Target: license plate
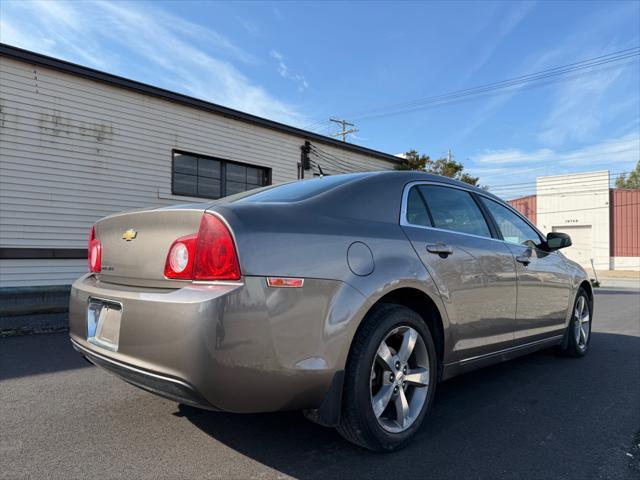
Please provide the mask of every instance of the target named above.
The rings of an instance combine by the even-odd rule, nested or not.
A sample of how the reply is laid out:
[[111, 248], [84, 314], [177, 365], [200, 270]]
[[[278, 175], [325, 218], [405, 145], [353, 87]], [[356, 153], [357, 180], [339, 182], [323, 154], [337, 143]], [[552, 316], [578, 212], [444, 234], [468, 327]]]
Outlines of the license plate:
[[122, 311], [122, 306], [120, 303], [102, 299], [90, 298], [87, 313], [87, 341], [99, 347], [112, 351], [118, 351], [119, 336]]

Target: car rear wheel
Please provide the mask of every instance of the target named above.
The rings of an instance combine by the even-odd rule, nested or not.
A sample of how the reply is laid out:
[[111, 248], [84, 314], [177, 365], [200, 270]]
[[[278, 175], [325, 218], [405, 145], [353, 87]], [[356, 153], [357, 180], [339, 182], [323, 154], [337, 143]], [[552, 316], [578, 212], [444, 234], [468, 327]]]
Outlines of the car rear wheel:
[[561, 349], [561, 353], [569, 356], [578, 357], [584, 356], [587, 352], [591, 338], [592, 310], [592, 305], [586, 292], [583, 288], [580, 288], [577, 295], [569, 324], [567, 328], [565, 346]]
[[434, 343], [430, 332], [423, 320], [416, 312], [400, 305], [384, 304], [374, 309], [363, 322], [354, 340], [345, 372], [345, 378], [342, 415], [338, 430], [347, 440], [369, 449], [377, 451], [391, 451], [402, 447], [410, 440], [420, 426], [433, 398], [436, 380], [437, 358]]

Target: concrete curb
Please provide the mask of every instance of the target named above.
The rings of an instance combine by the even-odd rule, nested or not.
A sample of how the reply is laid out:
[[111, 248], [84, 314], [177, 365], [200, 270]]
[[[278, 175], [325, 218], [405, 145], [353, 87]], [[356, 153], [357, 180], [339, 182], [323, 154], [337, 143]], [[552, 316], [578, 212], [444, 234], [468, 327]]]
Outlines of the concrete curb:
[[600, 288], [618, 288], [633, 289], [640, 290], [640, 279], [626, 278], [605, 278], [600, 278]]
[[45, 333], [54, 333], [68, 331], [68, 315], [65, 311], [64, 313], [46, 314], [26, 315], [7, 317], [0, 317], [0, 337]]
[[68, 329], [68, 308], [70, 289], [70, 285], [61, 285], [59, 286], [24, 287], [10, 287], [0, 288], [0, 336], [7, 336], [64, 331]]

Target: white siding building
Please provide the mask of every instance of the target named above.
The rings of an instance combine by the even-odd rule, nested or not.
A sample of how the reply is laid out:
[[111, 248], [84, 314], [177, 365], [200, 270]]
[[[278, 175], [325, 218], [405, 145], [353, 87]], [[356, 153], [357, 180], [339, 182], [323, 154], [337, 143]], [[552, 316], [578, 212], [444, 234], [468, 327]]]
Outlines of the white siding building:
[[[277, 183], [315, 175], [319, 163], [324, 173], [391, 169], [400, 159], [391, 155], [350, 144], [210, 103], [48, 57], [0, 44], [0, 287], [67, 285], [86, 271], [86, 245], [89, 228], [97, 219], [115, 212], [144, 207], [156, 207], [184, 202], [197, 202], [266, 184]], [[302, 146], [308, 145], [310, 165], [302, 161]]]
[[608, 170], [563, 175], [538, 177], [537, 182], [536, 194], [509, 200], [511, 204], [530, 219], [545, 233], [557, 231], [569, 234], [573, 245], [563, 251], [568, 257], [582, 265], [591, 271], [592, 263], [596, 270], [631, 270], [640, 271], [640, 189], [610, 188], [611, 179]]
[[537, 222], [543, 233], [558, 231], [569, 234], [573, 245], [564, 251], [567, 256], [582, 265], [590, 266], [592, 258], [596, 269], [606, 270], [610, 269], [610, 226], [609, 222], [610, 178], [608, 171], [566, 175], [537, 177]]

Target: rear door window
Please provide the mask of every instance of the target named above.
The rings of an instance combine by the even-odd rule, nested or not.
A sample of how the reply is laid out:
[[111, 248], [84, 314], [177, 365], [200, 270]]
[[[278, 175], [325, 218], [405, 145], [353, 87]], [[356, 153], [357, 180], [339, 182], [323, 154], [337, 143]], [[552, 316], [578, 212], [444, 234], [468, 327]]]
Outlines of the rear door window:
[[412, 225], [423, 226], [432, 226], [426, 205], [425, 204], [421, 194], [418, 189], [418, 187], [412, 187], [409, 192], [407, 197], [406, 214], [406, 222]]
[[490, 229], [479, 207], [469, 192], [455, 188], [431, 185], [422, 185], [418, 187], [424, 198], [432, 218], [434, 227], [457, 232], [487, 237], [491, 237]]

